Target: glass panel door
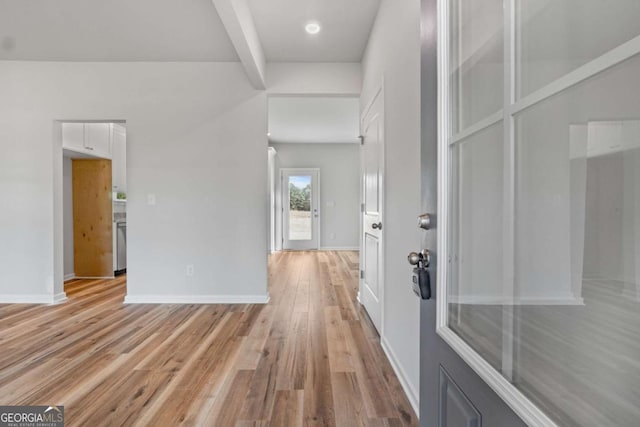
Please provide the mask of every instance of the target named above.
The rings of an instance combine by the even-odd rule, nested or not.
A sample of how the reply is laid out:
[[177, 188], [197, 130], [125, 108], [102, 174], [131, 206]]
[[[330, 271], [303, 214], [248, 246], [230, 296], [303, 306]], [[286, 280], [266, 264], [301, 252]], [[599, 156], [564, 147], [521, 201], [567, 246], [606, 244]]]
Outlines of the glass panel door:
[[446, 155], [438, 162], [446, 198], [439, 215], [446, 220], [439, 269], [438, 281], [447, 301], [439, 303], [439, 333], [522, 418], [532, 425], [593, 426], [640, 426], [640, 220], [640, 2], [633, 0], [607, 1], [585, 0], [509, 0], [501, 1], [440, 0], [447, 24], [441, 67], [444, 76], [440, 147]]
[[318, 183], [319, 171], [315, 169], [282, 169], [282, 193], [283, 213], [282, 217], [283, 223], [283, 249], [301, 250], [318, 249], [319, 221], [319, 200]]

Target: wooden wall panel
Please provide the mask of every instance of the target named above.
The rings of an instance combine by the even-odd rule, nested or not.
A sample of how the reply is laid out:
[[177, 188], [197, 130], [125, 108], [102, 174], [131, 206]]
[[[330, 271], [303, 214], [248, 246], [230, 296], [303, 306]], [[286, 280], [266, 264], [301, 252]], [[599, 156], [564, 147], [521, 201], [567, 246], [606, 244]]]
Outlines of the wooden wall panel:
[[111, 160], [101, 160], [75, 159], [73, 163], [73, 200], [75, 273], [77, 277], [113, 277], [113, 253], [112, 198], [111, 194], [112, 184]]

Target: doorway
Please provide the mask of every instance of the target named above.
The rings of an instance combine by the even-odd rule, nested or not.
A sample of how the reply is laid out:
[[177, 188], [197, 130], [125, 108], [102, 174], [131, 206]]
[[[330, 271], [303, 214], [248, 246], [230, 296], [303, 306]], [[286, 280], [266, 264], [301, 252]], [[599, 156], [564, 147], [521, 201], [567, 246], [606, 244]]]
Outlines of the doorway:
[[320, 192], [319, 187], [319, 169], [295, 169], [283, 168], [281, 172], [282, 185], [281, 183], [283, 207], [282, 223], [283, 237], [283, 250], [317, 250], [319, 245], [320, 226], [319, 221]]
[[126, 273], [126, 229], [127, 180], [126, 175], [126, 124], [122, 122], [78, 121], [56, 122], [59, 127], [59, 140], [62, 162], [62, 182], [60, 194], [62, 209], [62, 277], [63, 287], [66, 291], [72, 280], [83, 279], [108, 279]]

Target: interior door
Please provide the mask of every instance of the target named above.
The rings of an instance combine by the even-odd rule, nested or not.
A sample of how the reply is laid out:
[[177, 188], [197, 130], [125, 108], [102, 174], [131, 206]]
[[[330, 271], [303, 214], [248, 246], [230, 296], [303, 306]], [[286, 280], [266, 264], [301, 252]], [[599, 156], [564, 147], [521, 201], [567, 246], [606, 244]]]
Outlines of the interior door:
[[376, 328], [381, 332], [382, 316], [383, 272], [383, 238], [384, 234], [382, 209], [383, 203], [384, 132], [384, 97], [383, 88], [381, 87], [368, 107], [364, 112], [362, 119], [362, 148], [361, 152], [363, 197], [362, 208], [361, 274], [360, 301], [365, 308]]
[[426, 427], [513, 427], [526, 426], [523, 422], [504, 402], [436, 332], [437, 302], [446, 295], [438, 295], [435, 288], [438, 272], [437, 234], [439, 221], [435, 217], [438, 207], [438, 154], [437, 112], [438, 104], [437, 89], [438, 75], [436, 26], [432, 24], [437, 15], [436, 0], [421, 0], [422, 9], [421, 86], [421, 197], [423, 212], [431, 215], [432, 221], [427, 230], [418, 231], [422, 236], [422, 249], [428, 249], [432, 255], [429, 270], [433, 295], [431, 299], [421, 301], [420, 330], [420, 425]]
[[281, 186], [283, 206], [283, 250], [314, 250], [319, 248], [319, 208], [320, 204], [319, 189], [319, 169], [282, 169], [282, 182]]

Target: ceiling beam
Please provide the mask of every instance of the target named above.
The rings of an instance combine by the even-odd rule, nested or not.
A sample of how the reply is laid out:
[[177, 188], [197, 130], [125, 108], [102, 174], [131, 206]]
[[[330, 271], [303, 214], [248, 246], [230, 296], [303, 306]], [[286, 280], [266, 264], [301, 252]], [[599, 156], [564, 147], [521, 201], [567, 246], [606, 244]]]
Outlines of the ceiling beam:
[[266, 63], [264, 54], [247, 0], [212, 0], [241, 61], [245, 69], [247, 75], [252, 85], [257, 89], [265, 90], [265, 67]]

